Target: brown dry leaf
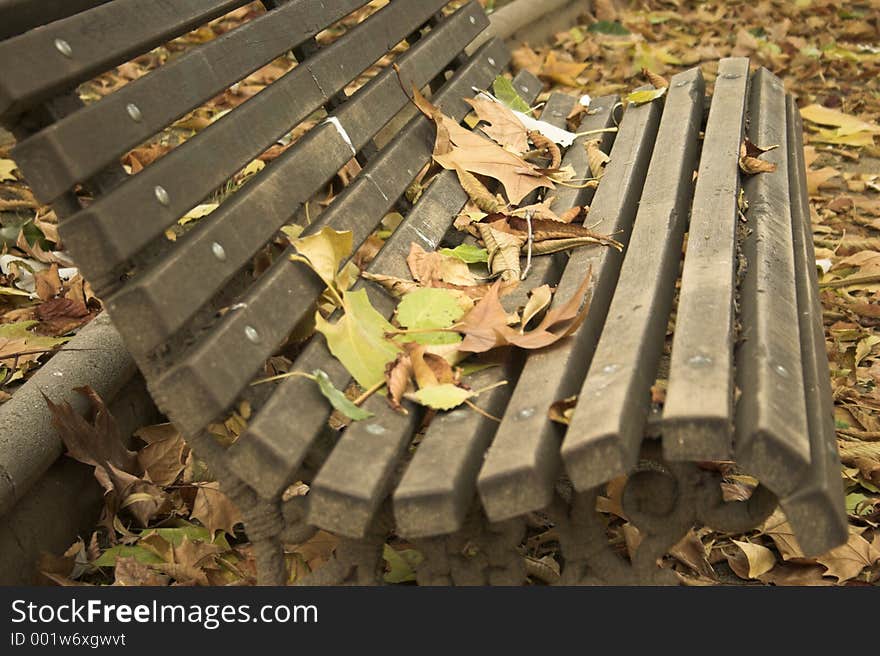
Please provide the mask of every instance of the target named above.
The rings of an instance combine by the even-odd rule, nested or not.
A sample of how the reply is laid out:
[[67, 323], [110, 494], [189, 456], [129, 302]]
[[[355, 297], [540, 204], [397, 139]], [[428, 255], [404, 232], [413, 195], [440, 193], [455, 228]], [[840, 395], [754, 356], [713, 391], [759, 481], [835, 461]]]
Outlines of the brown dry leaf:
[[569, 425], [574, 409], [577, 404], [578, 396], [576, 395], [554, 402], [551, 406], [548, 412], [548, 416], [550, 420], [564, 425]]
[[148, 565], [142, 563], [133, 557], [123, 557], [119, 556], [116, 560], [114, 571], [114, 586], [167, 586], [171, 578], [167, 575], [156, 571]]
[[412, 243], [407, 259], [407, 263], [415, 280], [423, 286], [431, 286], [435, 283], [440, 282], [458, 286], [468, 286], [477, 285], [476, 280], [465, 262], [453, 257], [437, 252], [427, 252], [418, 244]]
[[641, 72], [644, 77], [649, 81], [651, 85], [657, 89], [664, 88], [668, 88], [669, 84], [667, 80], [663, 77], [658, 74], [651, 71], [644, 67]]
[[241, 521], [239, 510], [225, 494], [220, 490], [219, 483], [215, 482], [200, 484], [195, 500], [191, 517], [198, 520], [214, 534], [218, 529], [234, 535], [234, 526]]
[[135, 434], [148, 444], [138, 452], [138, 459], [147, 479], [159, 485], [166, 486], [173, 484], [184, 470], [189, 450], [180, 433], [171, 423], [142, 428]]
[[59, 268], [57, 263], [53, 263], [49, 268], [39, 271], [34, 274], [36, 295], [42, 300], [45, 301], [52, 299], [60, 293], [63, 285], [58, 272]]
[[437, 127], [437, 132], [434, 149], [434, 159], [445, 168], [453, 171], [460, 168], [474, 174], [486, 175], [499, 181], [503, 185], [510, 203], [517, 204], [527, 195], [536, 189], [543, 187], [555, 188], [553, 182], [534, 167], [517, 155], [506, 150], [492, 141], [468, 131], [429, 102], [417, 89], [413, 89], [413, 101], [423, 113], [434, 121]]
[[734, 553], [727, 555], [727, 562], [736, 575], [745, 580], [751, 580], [758, 579], [776, 566], [776, 557], [771, 550], [761, 545], [745, 541], [731, 540], [738, 550]]
[[536, 76], [540, 73], [544, 58], [527, 45], [522, 45], [514, 50], [512, 53], [511, 65], [514, 72], [525, 70]]
[[774, 163], [759, 159], [760, 155], [777, 147], [776, 146], [766, 147], [757, 146], [747, 139], [741, 143], [739, 164], [740, 168], [745, 174], [749, 175], [761, 173], [771, 173], [776, 171], [778, 167]]
[[488, 252], [488, 263], [490, 271], [493, 275], [498, 276], [504, 281], [519, 280], [521, 276], [520, 259], [520, 252], [523, 245], [522, 239], [509, 233], [496, 230], [491, 224], [479, 223], [476, 226]]
[[522, 333], [530, 321], [543, 310], [548, 307], [552, 299], [552, 289], [547, 283], [532, 290], [528, 301], [523, 310], [522, 322], [520, 332]]
[[455, 170], [462, 187], [468, 195], [472, 203], [478, 208], [484, 212], [489, 213], [504, 212], [507, 208], [507, 204], [496, 196], [492, 195], [482, 182], [472, 174], [457, 166]]
[[410, 380], [413, 374], [413, 369], [412, 362], [409, 355], [405, 353], [400, 353], [394, 361], [387, 363], [385, 371], [385, 379], [388, 392], [388, 401], [392, 408], [398, 411], [405, 411], [400, 402], [406, 393], [411, 390]]
[[706, 550], [697, 532], [692, 529], [672, 548], [670, 549], [669, 554], [701, 576], [711, 580], [715, 580], [715, 572], [708, 560]]
[[771, 537], [778, 551], [785, 561], [806, 562], [814, 562], [807, 560], [805, 555], [799, 545], [792, 529], [781, 510], [777, 509], [764, 523], [760, 528], [760, 532]]
[[518, 154], [522, 154], [528, 151], [529, 147], [527, 130], [513, 112], [504, 105], [489, 99], [482, 98], [466, 99], [464, 100], [473, 107], [480, 121], [489, 124], [482, 128], [484, 133], [502, 146]]
[[609, 156], [601, 150], [600, 143], [598, 140], [590, 140], [585, 142], [585, 148], [587, 153], [589, 168], [592, 175], [595, 179], [600, 179], [604, 173], [606, 166], [610, 160]]
[[561, 85], [576, 88], [581, 86], [576, 78], [582, 74], [589, 64], [585, 63], [579, 63], [561, 60], [558, 57], [556, 51], [551, 51], [547, 56], [538, 76]]
[[790, 563], [779, 564], [768, 572], [758, 577], [762, 583], [781, 586], [828, 586], [835, 584], [830, 578], [824, 577], [825, 568], [819, 565], [802, 565]]
[[851, 527], [847, 543], [831, 550], [826, 554], [816, 559], [818, 563], [826, 567], [825, 576], [833, 576], [840, 582], [848, 581], [859, 576], [862, 571], [880, 560], [880, 550], [863, 538], [855, 528]]

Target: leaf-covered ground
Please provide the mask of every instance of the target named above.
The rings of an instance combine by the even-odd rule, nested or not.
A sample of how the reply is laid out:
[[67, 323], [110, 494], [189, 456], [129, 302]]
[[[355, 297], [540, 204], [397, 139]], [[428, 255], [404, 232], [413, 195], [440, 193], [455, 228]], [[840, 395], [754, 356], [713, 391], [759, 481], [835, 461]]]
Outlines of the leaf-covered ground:
[[[725, 2], [643, 1], [632, 3], [595, 0], [593, 13], [556, 37], [555, 44], [516, 49], [513, 66], [533, 71], [552, 89], [581, 95], [629, 94], [634, 88], [698, 65], [711, 85], [720, 56], [747, 56], [782, 77], [802, 108], [806, 131], [809, 188], [842, 462], [852, 534], [847, 544], [818, 559], [804, 558], [780, 513], [759, 529], [738, 537], [696, 529], [672, 551], [664, 562], [689, 583], [871, 584], [880, 577], [880, 422], [878, 411], [880, 288], [880, 99], [880, 1], [848, 3], [845, 9], [828, 0]], [[59, 409], [56, 415], [65, 426], [71, 455], [96, 464], [96, 476], [109, 494], [101, 525], [62, 556], [46, 557], [43, 569], [56, 582], [188, 584], [253, 583], [253, 557], [231, 506], [171, 426], [147, 427], [137, 433], [142, 447], [136, 454], [113, 448], [113, 426], [99, 410], [90, 428]], [[32, 299], [19, 266], [0, 279], [0, 402], [5, 370], [22, 371], [23, 354], [3, 358], [4, 340], [25, 340], [14, 353], [55, 347], [42, 339], [67, 335], [74, 325], [54, 325], [42, 307], [81, 302], [79, 321], [98, 308], [82, 281], [56, 279], [46, 253], [61, 249], [49, 210], [38, 207], [0, 149], [0, 187], [4, 248], [14, 256], [50, 265], [36, 273]], [[293, 64], [279, 59], [184, 119], [162, 137], [128, 155], [124, 163], [134, 172], [264, 87]], [[177, 51], [226, 31], [258, 9], [252, 5], [95, 80], [80, 91], [98, 97], [153, 68]], [[522, 550], [534, 582], [551, 582], [559, 568], [552, 529], [532, 533]], [[292, 580], [326, 562], [337, 540], [323, 531], [305, 545], [290, 545], [288, 556]], [[621, 480], [609, 485], [604, 505], [612, 535], [624, 553], [639, 543], [620, 510]], [[412, 580], [411, 565], [420, 557], [403, 542], [386, 549], [389, 583]], [[725, 492], [732, 499], [748, 494], [753, 481], [730, 470]], [[244, 405], [216, 431], [233, 439], [250, 416]], [[299, 137], [296, 133], [234, 179], [234, 188]], [[169, 240], [215, 208], [223, 191], [168, 233]], [[435, 323], [417, 324], [436, 298], [404, 309], [412, 325], [438, 327]], [[351, 401], [334, 390], [326, 393], [336, 409]], [[485, 251], [457, 253], [458, 260], [484, 257]], [[501, 235], [480, 234], [487, 251]], [[342, 171], [336, 183], [336, 192], [351, 172]], [[307, 485], [290, 489], [287, 494], [306, 494]], [[336, 268], [327, 276], [330, 288], [336, 284]], [[448, 388], [437, 403], [451, 403]]]

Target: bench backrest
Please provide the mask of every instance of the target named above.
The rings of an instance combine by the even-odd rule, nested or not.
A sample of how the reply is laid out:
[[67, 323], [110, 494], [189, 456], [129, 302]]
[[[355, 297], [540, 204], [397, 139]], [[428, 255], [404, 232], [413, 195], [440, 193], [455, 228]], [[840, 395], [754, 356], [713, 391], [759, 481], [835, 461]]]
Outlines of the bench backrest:
[[[36, 2], [7, 2], [0, 5], [0, 16], [16, 7], [18, 20], [7, 32], [23, 32], [0, 43], [0, 119], [19, 139], [12, 155], [40, 201], [54, 204], [62, 238], [105, 304], [164, 412], [190, 434], [225, 416], [272, 353], [284, 343], [296, 325], [310, 316], [322, 285], [310, 274], [293, 267], [280, 255], [266, 271], [255, 270], [254, 259], [307, 202], [354, 157], [367, 168], [308, 231], [327, 225], [354, 231], [355, 244], [365, 240], [430, 159], [431, 130], [427, 121], [417, 116], [380, 154], [371, 140], [399, 113], [412, 110], [403, 86], [432, 86], [447, 113], [463, 117], [473, 86], [486, 86], [509, 60], [504, 45], [490, 40], [470, 59], [462, 51], [489, 23], [475, 1], [449, 12], [446, 0], [395, 0], [353, 27], [342, 19], [370, 4], [357, 0], [324, 3], [302, 0], [274, 3], [237, 28], [168, 60], [164, 65], [85, 107], [74, 92], [78, 84], [247, 4], [246, 0], [116, 0], [60, 3], [50, 11], [35, 13]], [[126, 175], [119, 158], [204, 103], [287, 52], [298, 62], [287, 74], [190, 137], [135, 175]], [[184, 236], [172, 243], [164, 235], [182, 216], [223, 189], [227, 181], [308, 119], [319, 116], [317, 125]], [[345, 92], [368, 69], [391, 52], [400, 73], [387, 66], [350, 96]], [[321, 46], [315, 36], [335, 24], [351, 27], [329, 45]]]

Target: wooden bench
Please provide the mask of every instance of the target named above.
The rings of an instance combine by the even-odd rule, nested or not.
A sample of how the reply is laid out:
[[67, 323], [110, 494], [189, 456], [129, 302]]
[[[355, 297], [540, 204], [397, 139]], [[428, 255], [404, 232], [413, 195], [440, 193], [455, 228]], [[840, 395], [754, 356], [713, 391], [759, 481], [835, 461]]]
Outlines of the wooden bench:
[[[394, 116], [413, 116], [401, 81], [432, 89], [432, 101], [459, 121], [471, 110], [463, 99], [489, 87], [511, 58], [504, 44], [491, 39], [469, 57], [464, 49], [488, 24], [474, 1], [447, 15], [444, 0], [395, 0], [329, 45], [319, 46], [314, 36], [365, 3], [358, 0], [266, 2], [269, 12], [172, 60], [97, 102], [82, 107], [75, 86], [237, 7], [245, 0], [126, 0], [54, 3], [44, 12], [31, 0], [0, 1], [0, 119], [20, 140], [12, 153], [39, 200], [53, 203], [67, 247], [100, 296], [146, 378], [159, 407], [181, 429], [242, 509], [265, 584], [286, 581], [282, 544], [302, 542], [320, 527], [345, 537], [331, 563], [305, 579], [308, 583], [381, 582], [383, 546], [391, 532], [409, 539], [425, 557], [417, 572], [420, 583], [520, 584], [527, 574], [519, 548], [530, 516], [541, 511], [560, 533], [564, 583], [665, 583], [675, 579], [654, 563], [696, 523], [733, 533], [756, 527], [781, 503], [806, 553], [821, 553], [845, 541], [847, 535], [810, 227], [799, 114], [777, 78], [764, 69], [749, 76], [747, 59], [722, 60], [710, 105], [698, 69], [673, 76], [665, 99], [622, 109], [617, 97], [595, 99], [579, 130], [585, 132], [616, 126], [601, 142], [611, 159], [597, 189], [559, 188], [555, 210], [590, 205], [588, 224], [626, 244], [623, 252], [596, 246], [536, 259], [528, 279], [504, 301], [511, 310], [524, 303], [528, 289], [550, 281], [567, 300], [592, 269], [590, 313], [575, 335], [539, 352], [511, 352], [504, 365], [473, 374], [473, 389], [511, 380], [480, 397], [480, 405], [501, 424], [466, 408], [436, 415], [424, 430], [425, 413], [412, 404], [407, 415], [394, 412], [380, 395], [365, 402], [374, 417], [338, 431], [327, 425], [331, 409], [312, 382], [299, 377], [252, 387], [295, 328], [310, 317], [325, 286], [315, 275], [280, 254], [266, 270], [254, 268], [255, 257], [354, 156], [363, 168], [306, 230], [351, 230], [355, 245], [365, 242], [390, 210], [406, 215], [369, 267], [370, 272], [408, 278], [405, 259], [412, 242], [431, 250], [457, 236], [451, 222], [468, 200], [454, 172], [440, 172], [413, 206], [404, 194], [431, 157], [436, 127], [421, 114], [408, 119], [382, 148], [374, 140]], [[126, 176], [119, 157], [207, 100], [287, 51], [300, 65], [136, 175]], [[162, 236], [175, 222], [293, 128], [322, 108], [329, 116], [173, 244]], [[631, 563], [608, 546], [597, 498], [609, 481], [626, 473], [623, 508], [645, 538]], [[762, 482], [746, 502], [723, 501], [718, 470], [698, 463], [733, 459]], [[296, 353], [294, 370], [323, 369], [341, 390], [351, 378], [318, 335]], [[780, 146], [762, 156], [778, 170], [744, 178], [737, 167], [744, 130], [753, 144]], [[345, 87], [403, 39], [409, 46], [396, 60], [400, 73], [387, 68], [348, 98]], [[234, 444], [222, 446], [206, 428], [246, 406], [246, 427]], [[556, 93], [544, 107], [541, 119], [562, 127], [576, 99]], [[397, 303], [380, 286], [360, 280], [375, 308], [390, 318]], [[547, 416], [552, 403], [578, 393], [568, 430]], [[563, 156], [580, 176], [591, 177], [583, 136]], [[534, 102], [543, 85], [524, 72], [513, 83], [526, 102]], [[669, 379], [665, 400], [651, 398], [656, 379]], [[297, 480], [311, 485], [306, 496], [284, 495]], [[671, 352], [666, 330], [675, 307]]]

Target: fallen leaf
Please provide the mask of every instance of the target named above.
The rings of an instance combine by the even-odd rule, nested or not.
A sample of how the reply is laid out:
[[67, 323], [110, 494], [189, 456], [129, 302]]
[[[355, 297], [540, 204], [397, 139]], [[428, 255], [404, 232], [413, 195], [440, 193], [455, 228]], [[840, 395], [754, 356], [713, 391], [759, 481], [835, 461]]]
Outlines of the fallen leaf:
[[[427, 331], [431, 329], [447, 329], [462, 317], [465, 312], [455, 294], [448, 290], [437, 288], [423, 288], [414, 291], [403, 297], [396, 310], [397, 322], [406, 329], [414, 331]], [[446, 344], [460, 341], [460, 336], [453, 332], [416, 332], [405, 335], [405, 339], [424, 344]]]
[[327, 321], [318, 312], [315, 318], [317, 331], [324, 335], [331, 353], [342, 363], [356, 381], [365, 389], [370, 389], [384, 380], [386, 365], [397, 357], [400, 348], [385, 338], [386, 333], [394, 331], [394, 327], [372, 307], [365, 289], [354, 291], [344, 291], [342, 295], [344, 315], [334, 324]]
[[520, 259], [520, 252], [523, 245], [522, 239], [509, 233], [496, 230], [491, 224], [479, 223], [476, 226], [488, 252], [488, 262], [491, 273], [505, 281], [519, 280], [521, 276]]
[[448, 256], [439, 252], [427, 252], [416, 243], [412, 243], [407, 259], [407, 263], [415, 280], [425, 286], [430, 286], [434, 283], [441, 282], [459, 286], [468, 286], [475, 285], [476, 281], [467, 264], [457, 258]]
[[374, 416], [372, 413], [359, 407], [346, 397], [344, 393], [335, 387], [329, 376], [323, 371], [319, 369], [312, 371], [312, 373], [321, 393], [331, 404], [334, 409], [341, 413], [350, 420], [355, 421], [365, 420]]
[[[493, 93], [497, 99], [510, 109], [524, 113], [527, 113], [531, 111], [528, 105], [520, 96], [509, 79], [503, 76], [498, 76], [493, 83]], [[540, 66], [540, 59], [535, 55], [538, 60], [537, 66]]]
[[438, 410], [450, 410], [461, 405], [466, 401], [477, 396], [474, 392], [465, 389], [452, 384], [443, 384], [424, 388], [406, 395], [407, 398], [421, 405]]
[[545, 284], [532, 290], [528, 301], [523, 311], [522, 321], [520, 331], [522, 333], [527, 325], [535, 316], [548, 307], [552, 299], [552, 290], [549, 285]]
[[580, 85], [577, 79], [587, 67], [588, 63], [581, 63], [565, 61], [559, 59], [555, 51], [550, 51], [547, 56], [541, 68], [539, 75], [541, 77], [564, 86], [573, 87], [579, 87]]
[[727, 556], [728, 563], [732, 570], [741, 578], [747, 580], [758, 579], [776, 566], [776, 557], [771, 550], [761, 545], [745, 541], [731, 540], [738, 549], [737, 553]]
[[488, 250], [469, 244], [462, 244], [452, 249], [446, 248], [440, 249], [440, 253], [447, 256], [454, 257], [468, 264], [475, 263], [481, 263], [488, 262]]
[[626, 96], [626, 102], [636, 105], [646, 104], [662, 97], [667, 93], [667, 86], [655, 89], [646, 89], [633, 92]]
[[[212, 534], [221, 529], [230, 535], [234, 535], [234, 526], [241, 521], [239, 510], [226, 495], [220, 489], [219, 483], [214, 482], [200, 484], [194, 503], [191, 517], [200, 521]], [[188, 538], [184, 538], [184, 542], [188, 542]]]
[[518, 154], [523, 154], [529, 150], [527, 130], [513, 112], [504, 104], [495, 102], [486, 98], [479, 97], [465, 100], [474, 108], [480, 121], [487, 124], [482, 128], [483, 132], [503, 147], [508, 149]]
[[293, 246], [299, 254], [291, 256], [291, 260], [306, 263], [324, 282], [329, 287], [343, 292], [344, 288], [337, 285], [337, 276], [342, 261], [351, 255], [353, 247], [353, 239], [351, 231], [339, 232], [325, 226], [320, 232], [306, 237], [301, 237], [292, 241]]

